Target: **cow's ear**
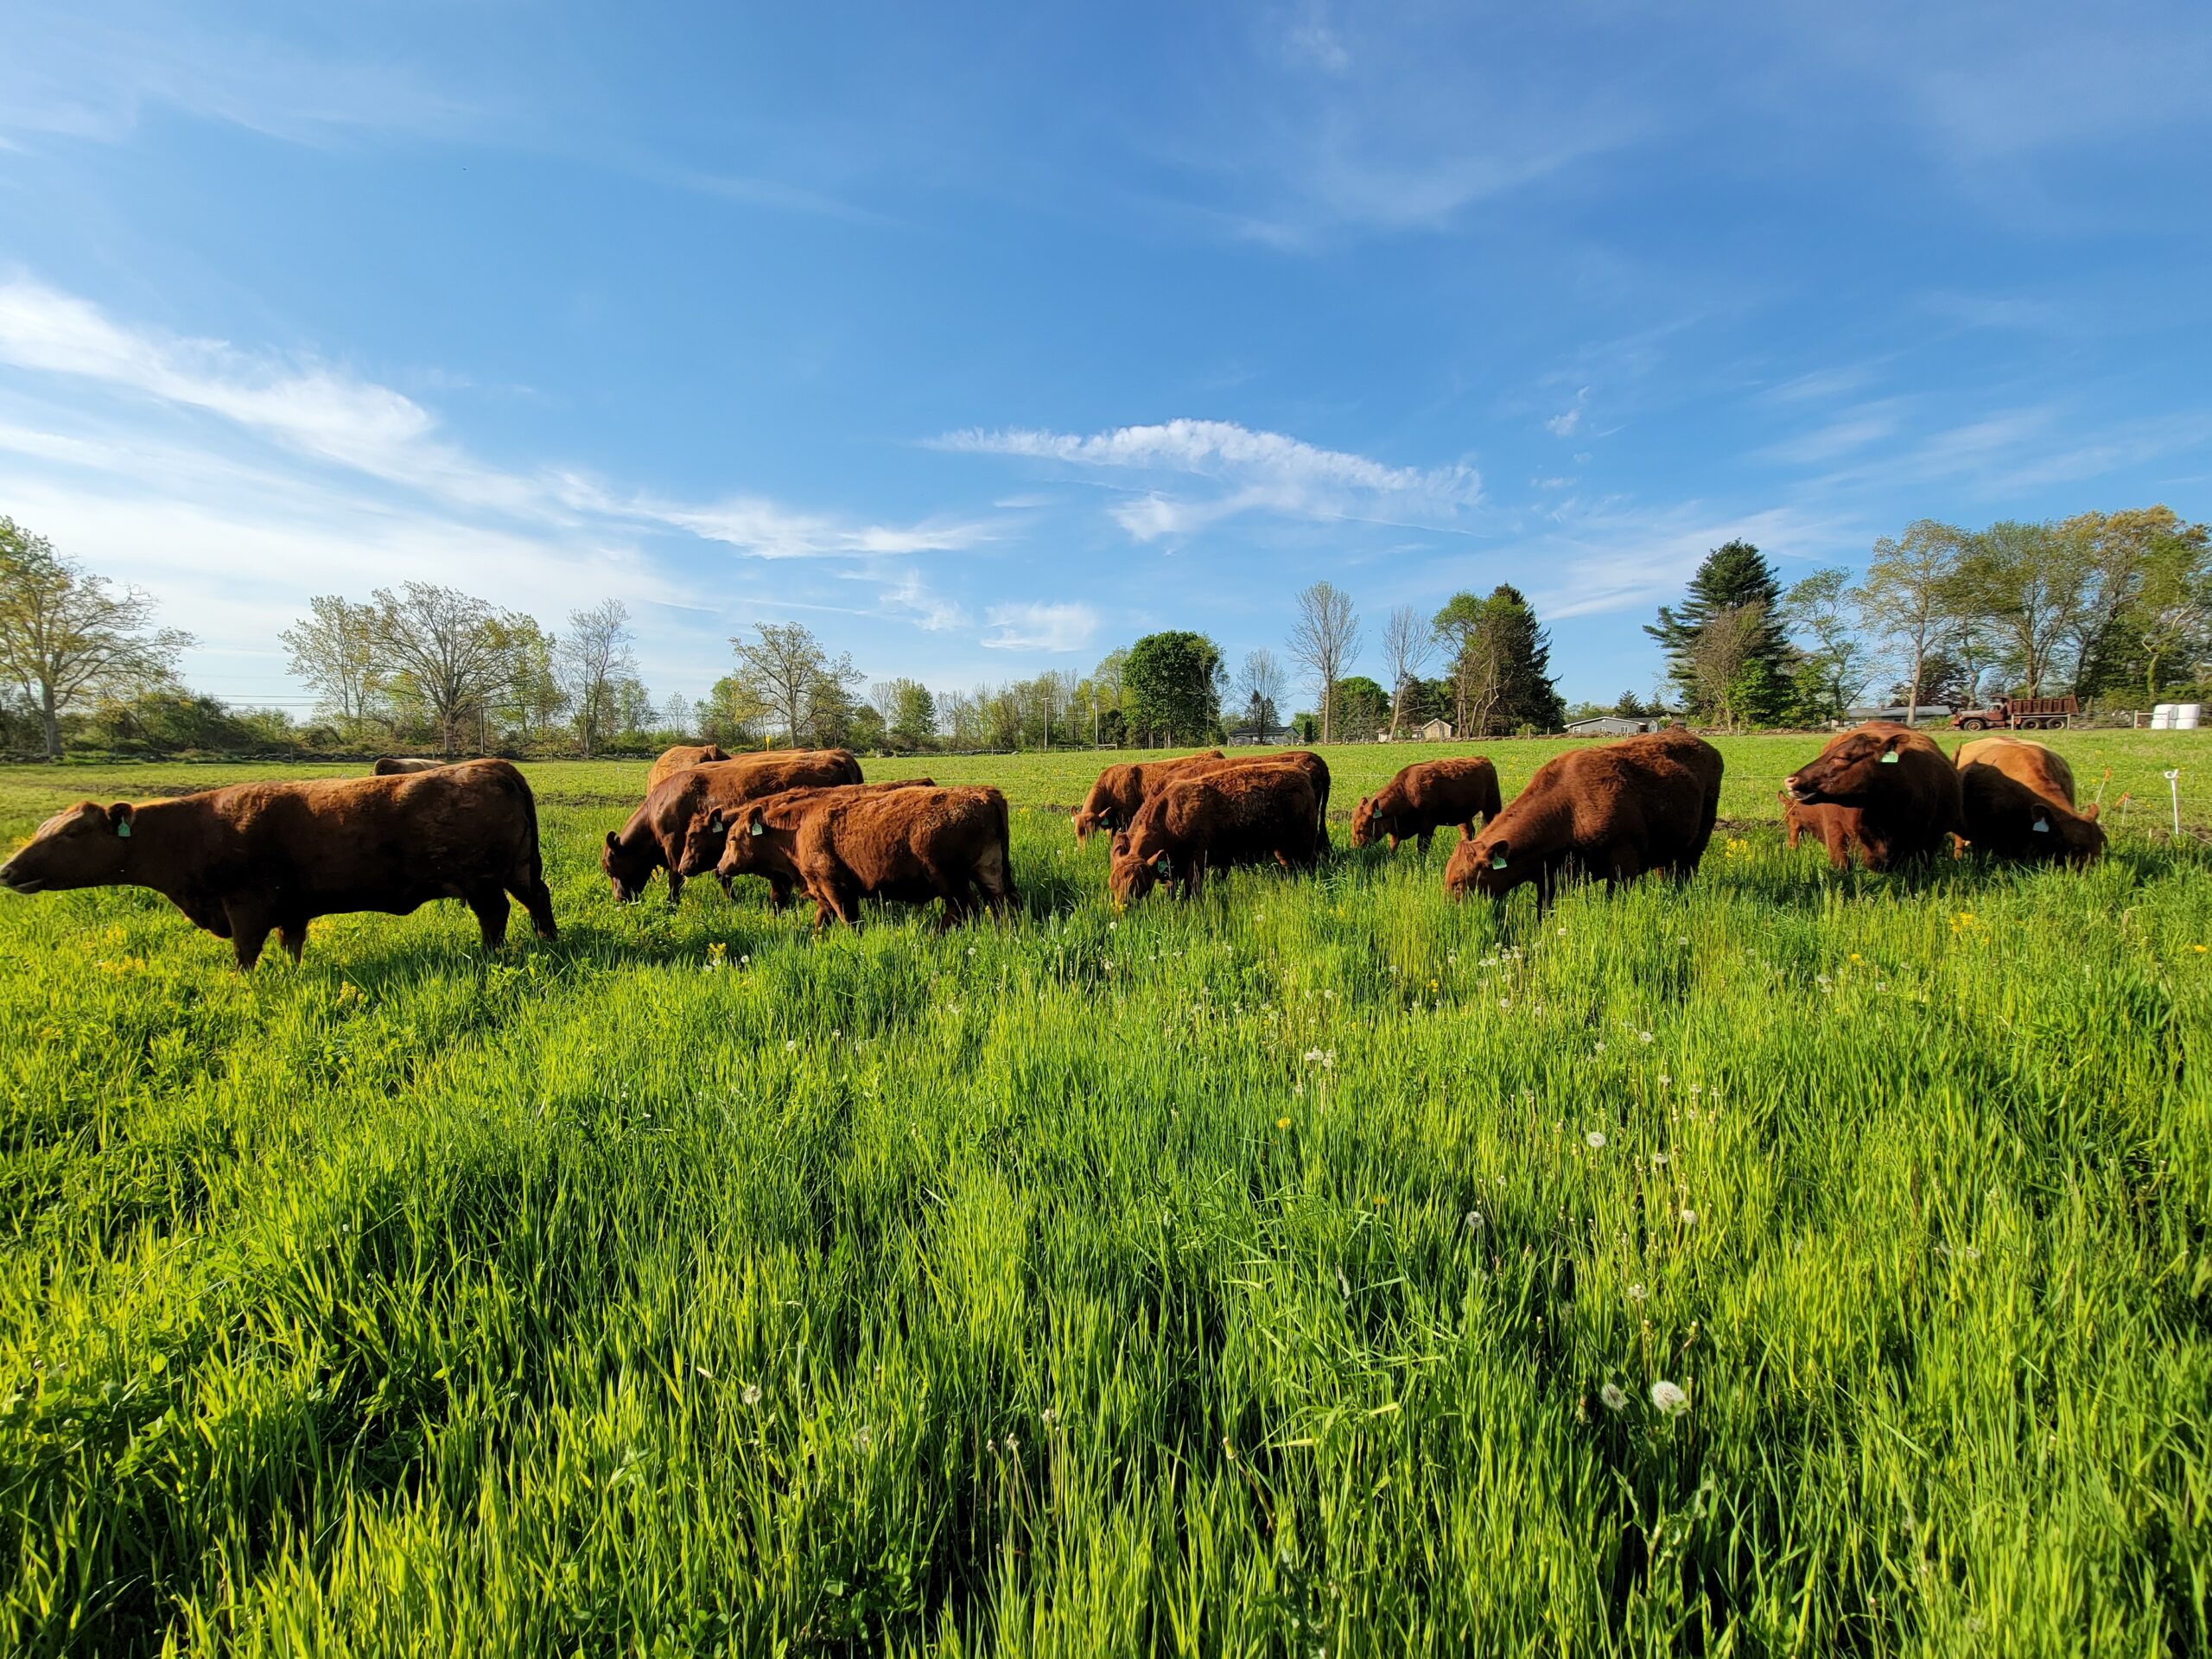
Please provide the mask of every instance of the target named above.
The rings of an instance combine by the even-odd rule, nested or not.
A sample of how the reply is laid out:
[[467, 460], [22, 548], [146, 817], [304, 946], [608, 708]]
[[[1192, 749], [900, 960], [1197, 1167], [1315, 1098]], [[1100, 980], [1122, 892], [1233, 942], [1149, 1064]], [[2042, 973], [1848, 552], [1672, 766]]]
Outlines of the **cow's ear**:
[[133, 832], [135, 808], [131, 803], [119, 801], [108, 808], [108, 817], [114, 834], [120, 837], [129, 837]]
[[764, 825], [762, 821], [757, 815], [749, 821], [749, 835], [753, 837], [758, 837], [764, 834]]
[[2094, 802], [2081, 810], [2081, 816], [2086, 819], [2094, 820], [2098, 818], [2101, 810], [2101, 804]]
[[721, 833], [727, 829], [727, 823], [722, 809], [717, 808], [709, 811], [705, 819], [705, 828], [711, 833]]
[[1492, 842], [1491, 848], [1491, 867], [1495, 869], [1505, 869], [1510, 862], [1510, 843], [1503, 840]]
[[605, 845], [610, 849], [617, 849], [620, 845], [619, 836], [615, 831], [610, 830], [605, 833]]

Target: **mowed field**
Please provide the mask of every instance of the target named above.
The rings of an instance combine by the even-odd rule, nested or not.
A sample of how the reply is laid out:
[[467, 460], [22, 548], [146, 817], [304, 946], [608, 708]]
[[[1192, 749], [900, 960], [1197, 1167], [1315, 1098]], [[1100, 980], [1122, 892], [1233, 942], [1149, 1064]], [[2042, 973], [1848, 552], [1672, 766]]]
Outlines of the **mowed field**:
[[[1354, 799], [1421, 749], [1333, 749], [1336, 857], [1313, 879], [1240, 872], [1192, 906], [1106, 904], [1104, 841], [1076, 849], [1064, 813], [1103, 761], [1085, 754], [866, 763], [1007, 790], [1024, 917], [943, 934], [906, 911], [817, 938], [753, 883], [613, 905], [595, 857], [641, 789], [645, 764], [531, 763], [563, 938], [485, 958], [461, 906], [317, 922], [301, 969], [273, 950], [254, 976], [149, 893], [0, 897], [0, 1651], [423, 1653], [2207, 1653], [2212, 1643], [2212, 853], [2166, 835], [2164, 766], [2181, 766], [2185, 820], [2212, 813], [2212, 733], [2058, 736], [2118, 833], [2098, 868], [2024, 871], [1971, 858], [1899, 876], [1831, 875], [1817, 847], [1783, 850], [1774, 789], [1815, 740], [1731, 739], [1723, 824], [1693, 886], [1574, 890], [1548, 912], [1446, 899], [1446, 831], [1427, 857], [1344, 852]], [[0, 830], [13, 842], [61, 804], [210, 785], [270, 769], [162, 766], [0, 772]], [[1493, 744], [1508, 796], [1561, 743]]]

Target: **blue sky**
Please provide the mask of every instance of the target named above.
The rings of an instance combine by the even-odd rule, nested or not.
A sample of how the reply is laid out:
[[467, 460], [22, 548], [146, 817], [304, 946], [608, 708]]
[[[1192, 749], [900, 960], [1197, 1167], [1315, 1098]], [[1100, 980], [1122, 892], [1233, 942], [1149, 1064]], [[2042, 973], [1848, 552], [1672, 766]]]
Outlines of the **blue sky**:
[[1975, 523], [2151, 503], [2210, 518], [2212, 10], [2193, 5], [1211, 7], [296, 5], [13, 3], [0, 73], [0, 507], [96, 568], [143, 585], [200, 639], [190, 677], [241, 702], [293, 695], [275, 635], [312, 594], [435, 578], [560, 623], [609, 593], [631, 604], [652, 688], [696, 695], [726, 668], [728, 636], [758, 620], [802, 619], [874, 677], [911, 673], [942, 688], [1072, 667], [1160, 626], [1205, 629], [1231, 653], [1283, 644], [1294, 592], [1324, 575], [1352, 592], [1375, 639], [1389, 608], [1511, 580], [1535, 599], [1570, 699], [1649, 688], [1658, 664], [1639, 627], [1718, 541], [1748, 535], [1789, 575], [1846, 562], [1920, 515]]

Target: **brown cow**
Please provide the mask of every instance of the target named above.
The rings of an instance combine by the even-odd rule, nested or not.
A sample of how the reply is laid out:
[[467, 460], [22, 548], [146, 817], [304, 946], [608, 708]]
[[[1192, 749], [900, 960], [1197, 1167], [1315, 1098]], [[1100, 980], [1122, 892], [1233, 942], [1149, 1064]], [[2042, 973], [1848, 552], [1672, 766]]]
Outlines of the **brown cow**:
[[1419, 854], [1426, 855], [1435, 830], [1446, 824], [1458, 824], [1464, 840], [1475, 835], [1475, 820], [1495, 818], [1502, 806], [1495, 766], [1486, 758], [1476, 757], [1413, 763], [1402, 768], [1375, 795], [1359, 800], [1351, 824], [1351, 845], [1357, 849], [1387, 836], [1394, 852], [1403, 839], [1415, 837]]
[[2075, 810], [2072, 773], [2065, 760], [2044, 745], [2007, 737], [1979, 739], [1962, 747], [1957, 757], [1962, 798], [1961, 837], [1979, 850], [2014, 860], [2061, 860], [2085, 865], [2102, 856], [2106, 840], [2095, 804]]
[[[848, 750], [775, 751], [694, 766], [675, 772], [648, 794], [620, 831], [607, 831], [601, 861], [618, 903], [639, 899], [657, 869], [668, 871], [671, 905], [680, 902], [686, 842], [710, 811], [796, 787], [861, 783], [860, 766]], [[719, 856], [719, 847], [704, 861]]]
[[1116, 831], [1126, 828], [1146, 798], [1148, 790], [1157, 789], [1201, 763], [1224, 760], [1222, 751], [1215, 747], [1198, 753], [1157, 760], [1111, 765], [1101, 772], [1082, 804], [1072, 810], [1071, 818], [1078, 845], [1098, 830]]
[[1501, 900], [1525, 881], [1536, 884], [1540, 904], [1548, 904], [1564, 876], [1575, 868], [1613, 886], [1659, 869], [1684, 882], [1694, 874], [1713, 823], [1723, 762], [1717, 750], [1685, 731], [1643, 736], [1560, 755], [1541, 766], [1525, 789], [1474, 837], [1455, 847], [1444, 877], [1446, 892], [1461, 896], [1474, 891]]
[[976, 909], [970, 890], [980, 891], [982, 903], [1004, 916], [1020, 904], [1011, 874], [1009, 812], [1003, 793], [994, 788], [902, 788], [855, 791], [817, 798], [801, 790], [740, 805], [731, 817], [717, 873], [728, 879], [742, 874], [798, 880], [816, 904], [817, 928], [834, 918], [857, 925], [860, 899], [868, 896], [915, 904], [943, 899], [942, 927], [955, 925]]
[[663, 752], [653, 762], [647, 781], [647, 793], [675, 772], [705, 763], [724, 761], [732, 758], [714, 743], [702, 745], [675, 746]]
[[1118, 906], [1141, 899], [1158, 880], [1179, 882], [1183, 898], [1196, 896], [1209, 868], [1264, 863], [1272, 858], [1287, 869], [1309, 868], [1318, 860], [1319, 805], [1308, 774], [1298, 766], [1243, 766], [1219, 768], [1175, 781], [1147, 798], [1130, 827], [1115, 836], [1109, 878], [1109, 891]]
[[1864, 855], [1865, 848], [1861, 830], [1863, 814], [1859, 809], [1830, 804], [1809, 805], [1798, 802], [1785, 791], [1777, 791], [1777, 798], [1783, 804], [1788, 848], [1794, 850], [1807, 832], [1817, 837], [1825, 847], [1833, 869], [1848, 869], [1854, 846]]
[[1866, 869], [1884, 871], [1900, 861], [1933, 855], [1960, 826], [1961, 808], [1959, 775], [1942, 749], [1929, 737], [1896, 722], [1875, 721], [1835, 735], [1815, 760], [1784, 780], [1784, 790], [1796, 802], [1808, 805], [1833, 804], [1857, 810], [1860, 815], [1856, 832]]
[[[728, 893], [732, 878], [716, 868], [726, 846], [728, 822], [735, 808], [717, 805], [706, 813], [686, 839], [676, 870], [688, 879], [716, 873]], [[796, 801], [817, 802], [904, 788], [937, 788], [934, 778], [920, 777], [869, 783], [806, 786], [754, 798], [765, 801], [782, 801], [787, 797]], [[770, 882], [772, 908], [780, 910], [789, 903], [793, 889], [801, 884], [797, 869], [764, 868], [753, 871]]]
[[441, 760], [408, 757], [383, 757], [375, 761], [372, 775], [379, 776], [410, 775], [436, 770], [450, 763]]
[[534, 798], [522, 774], [506, 760], [487, 758], [412, 775], [240, 784], [169, 799], [104, 806], [84, 801], [51, 817], [0, 871], [0, 884], [22, 893], [113, 886], [144, 887], [165, 895], [200, 928], [232, 941], [239, 968], [253, 969], [271, 930], [296, 963], [314, 918], [367, 910], [403, 915], [436, 898], [461, 898], [475, 913], [486, 949], [498, 949], [505, 936], [510, 893], [524, 904], [539, 936], [552, 940], [556, 929], [543, 873]]

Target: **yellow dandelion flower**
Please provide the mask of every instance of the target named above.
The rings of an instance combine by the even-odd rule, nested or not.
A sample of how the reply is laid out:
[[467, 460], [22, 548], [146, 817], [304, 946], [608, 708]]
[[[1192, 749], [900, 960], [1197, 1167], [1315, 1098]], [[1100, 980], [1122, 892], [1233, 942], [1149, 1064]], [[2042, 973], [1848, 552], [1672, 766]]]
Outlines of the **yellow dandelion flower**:
[[1291, 1124], [1291, 1120], [1287, 1116], [1278, 1118], [1276, 1127], [1280, 1129], [1287, 1129]]

